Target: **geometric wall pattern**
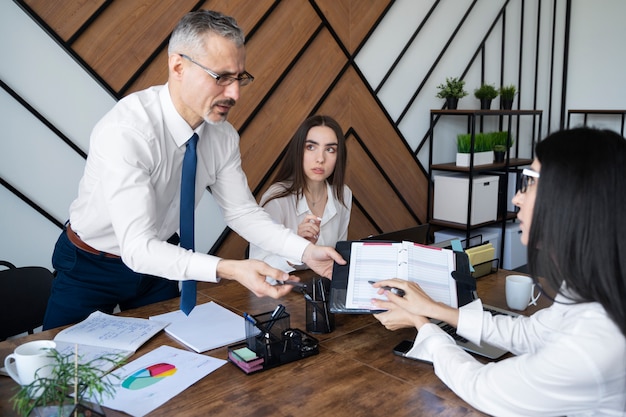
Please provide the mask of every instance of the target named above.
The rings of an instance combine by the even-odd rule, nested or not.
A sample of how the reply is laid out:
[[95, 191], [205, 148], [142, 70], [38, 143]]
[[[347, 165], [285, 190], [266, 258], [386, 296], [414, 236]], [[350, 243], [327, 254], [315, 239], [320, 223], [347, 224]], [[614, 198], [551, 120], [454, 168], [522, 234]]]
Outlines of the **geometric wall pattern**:
[[[320, 113], [332, 115], [340, 123], [348, 139], [348, 166], [346, 182], [352, 189], [354, 197], [349, 238], [360, 238], [371, 234], [410, 227], [426, 221], [428, 181], [426, 172], [400, 130], [355, 63], [355, 57], [395, 2], [391, 0], [191, 0], [128, 1], [18, 0], [20, 5], [117, 99], [154, 84], [163, 84], [167, 78], [167, 43], [169, 35], [176, 22], [187, 12], [201, 8], [218, 10], [236, 18], [246, 34], [246, 69], [255, 76], [255, 81], [244, 89], [228, 120], [240, 131], [243, 166], [251, 188], [258, 198], [268, 185], [287, 143], [300, 122], [311, 114]], [[247, 243], [227, 229], [210, 252], [226, 258], [240, 258]], [[432, 10], [439, 6], [440, 1], [431, 1]]]

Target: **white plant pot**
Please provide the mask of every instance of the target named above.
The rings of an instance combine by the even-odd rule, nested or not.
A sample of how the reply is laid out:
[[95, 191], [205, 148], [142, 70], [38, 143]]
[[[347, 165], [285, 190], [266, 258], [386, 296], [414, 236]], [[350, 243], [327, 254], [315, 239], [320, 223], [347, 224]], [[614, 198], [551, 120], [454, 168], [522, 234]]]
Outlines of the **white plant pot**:
[[[488, 151], [484, 152], [480, 152], [474, 153], [474, 166], [492, 164], [494, 160], [494, 156], [493, 151]], [[456, 166], [470, 167], [470, 153], [456, 153]]]

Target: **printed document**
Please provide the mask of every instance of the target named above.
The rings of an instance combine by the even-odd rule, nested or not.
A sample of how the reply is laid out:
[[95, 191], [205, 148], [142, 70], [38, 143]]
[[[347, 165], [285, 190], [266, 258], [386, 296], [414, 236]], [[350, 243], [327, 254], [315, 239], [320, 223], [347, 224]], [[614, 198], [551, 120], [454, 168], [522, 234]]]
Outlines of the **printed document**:
[[113, 409], [122, 411], [136, 417], [141, 417], [149, 413], [180, 393], [193, 384], [225, 364], [228, 361], [163, 345], [105, 376], [116, 386], [114, 397], [103, 399], [102, 405]]
[[[105, 355], [111, 357], [115, 356], [119, 359], [124, 359], [132, 355], [142, 345], [166, 326], [168, 322], [152, 321], [146, 319], [111, 315], [96, 311], [84, 320], [59, 332], [54, 339], [57, 345], [56, 349], [61, 355], [74, 354], [78, 344], [78, 351], [79, 363], [86, 363]], [[106, 360], [96, 361], [96, 366], [103, 371], [109, 371], [114, 367], [114, 363]]]

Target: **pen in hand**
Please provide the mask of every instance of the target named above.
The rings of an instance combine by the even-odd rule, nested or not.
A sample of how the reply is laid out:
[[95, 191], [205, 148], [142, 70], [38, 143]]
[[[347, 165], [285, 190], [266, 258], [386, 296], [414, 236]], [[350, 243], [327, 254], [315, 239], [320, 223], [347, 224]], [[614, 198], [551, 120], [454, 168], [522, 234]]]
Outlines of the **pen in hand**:
[[282, 285], [290, 285], [296, 287], [296, 288], [305, 289], [307, 288], [307, 285], [304, 283], [297, 281], [286, 280], [282, 281], [280, 280], [276, 280], [277, 284]]
[[[405, 291], [401, 289], [395, 287], [387, 286], [383, 286], [379, 288], [389, 291], [394, 294], [400, 297], [404, 297], [405, 293]], [[368, 283], [373, 285], [374, 284], [377, 282], [369, 279]]]

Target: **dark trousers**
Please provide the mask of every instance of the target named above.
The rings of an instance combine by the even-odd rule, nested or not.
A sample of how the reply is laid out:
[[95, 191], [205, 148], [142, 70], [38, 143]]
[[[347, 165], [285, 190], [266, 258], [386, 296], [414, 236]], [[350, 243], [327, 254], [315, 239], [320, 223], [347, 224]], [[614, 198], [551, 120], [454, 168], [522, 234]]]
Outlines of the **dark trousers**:
[[118, 304], [121, 310], [135, 308], [179, 296], [178, 282], [166, 279], [134, 272], [125, 265], [120, 258], [113, 258], [92, 254], [79, 249], [70, 242], [65, 229], [57, 241], [53, 254], [52, 263], [56, 273], [49, 300], [43, 326], [45, 330], [81, 321], [96, 310], [111, 314]]

